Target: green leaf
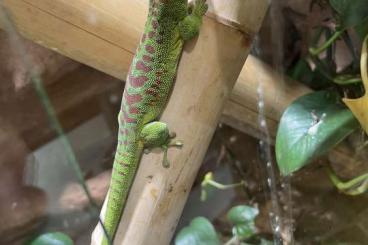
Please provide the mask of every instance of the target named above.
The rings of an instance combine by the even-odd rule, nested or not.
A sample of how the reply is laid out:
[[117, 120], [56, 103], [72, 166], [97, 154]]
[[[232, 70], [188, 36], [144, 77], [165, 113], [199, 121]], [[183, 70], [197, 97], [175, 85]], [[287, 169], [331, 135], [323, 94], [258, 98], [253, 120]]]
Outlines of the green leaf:
[[355, 27], [355, 30], [361, 40], [362, 42], [367, 34], [368, 36], [368, 18], [366, 18], [366, 19]]
[[228, 219], [234, 224], [233, 230], [232, 228], [233, 235], [237, 236], [240, 240], [246, 239], [256, 234], [257, 230], [255, 226], [254, 221], [256, 217], [259, 213], [258, 209], [250, 206], [244, 205], [240, 205], [234, 207], [230, 209], [227, 215]]
[[241, 240], [247, 239], [251, 237], [256, 234], [257, 230], [255, 226], [254, 222], [248, 222], [250, 223], [245, 223], [239, 224], [233, 227], [232, 232], [235, 237], [236, 235], [238, 239]]
[[72, 245], [74, 244], [71, 238], [65, 234], [60, 232], [55, 232], [51, 233], [46, 233], [39, 236], [30, 242], [30, 245]]
[[368, 16], [368, 5], [367, 0], [330, 0], [330, 4], [335, 10], [338, 13], [339, 17], [340, 27], [343, 29], [356, 26], [357, 25], [364, 21]]
[[192, 220], [189, 226], [183, 228], [175, 238], [175, 245], [219, 245], [220, 243], [216, 232], [214, 228], [210, 222], [206, 218], [202, 217], [197, 217]]
[[335, 92], [319, 91], [302, 96], [292, 103], [286, 110], [282, 116], [279, 126], [276, 139], [276, 157], [279, 168], [283, 175], [287, 175], [299, 169], [309, 163], [315, 158], [323, 154], [336, 145], [352, 132], [359, 127], [359, 124], [349, 109], [341, 105], [339, 96]]
[[307, 61], [303, 59], [300, 59], [292, 69], [288, 71], [288, 75], [293, 79], [302, 82], [313, 89], [317, 89], [316, 90], [325, 88], [331, 86], [331, 83], [333, 81], [328, 78], [329, 74], [326, 75], [323, 71], [323, 69], [322, 64], [315, 63], [316, 67], [314, 70], [311, 69]]
[[256, 208], [250, 206], [244, 205], [238, 205], [240, 206], [236, 206], [230, 209], [227, 215], [228, 219], [234, 224], [237, 224], [249, 222], [254, 222], [254, 220], [259, 213], [259, 210]]
[[275, 244], [271, 241], [263, 239], [261, 239], [260, 245], [272, 245]]

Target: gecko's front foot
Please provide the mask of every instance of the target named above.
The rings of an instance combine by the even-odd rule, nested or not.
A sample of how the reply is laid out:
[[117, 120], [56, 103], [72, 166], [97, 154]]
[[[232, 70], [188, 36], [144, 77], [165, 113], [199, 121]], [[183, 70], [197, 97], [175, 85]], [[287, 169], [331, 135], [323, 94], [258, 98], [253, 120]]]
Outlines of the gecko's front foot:
[[196, 0], [193, 6], [189, 7], [189, 11], [188, 9], [189, 14], [178, 24], [179, 31], [181, 38], [185, 41], [189, 40], [198, 35], [202, 20], [203, 15], [205, 14], [208, 8], [208, 5], [206, 4], [206, 0]]
[[168, 168], [170, 167], [170, 163], [167, 156], [168, 150], [171, 147], [175, 147], [180, 148], [184, 145], [182, 141], [178, 140], [172, 140], [176, 137], [176, 133], [171, 131], [170, 136], [168, 143], [162, 146], [162, 148], [164, 152], [164, 156], [163, 161], [162, 163], [164, 168]]
[[163, 166], [167, 169], [170, 165], [167, 156], [168, 149], [171, 147], [182, 147], [183, 143], [178, 140], [172, 141], [177, 135], [173, 132], [169, 132], [168, 128], [166, 124], [162, 122], [155, 121], [147, 124], [143, 128], [140, 134], [140, 138], [144, 144], [145, 150], [144, 148], [144, 153], [149, 153], [151, 149], [156, 148], [160, 148], [164, 151]]

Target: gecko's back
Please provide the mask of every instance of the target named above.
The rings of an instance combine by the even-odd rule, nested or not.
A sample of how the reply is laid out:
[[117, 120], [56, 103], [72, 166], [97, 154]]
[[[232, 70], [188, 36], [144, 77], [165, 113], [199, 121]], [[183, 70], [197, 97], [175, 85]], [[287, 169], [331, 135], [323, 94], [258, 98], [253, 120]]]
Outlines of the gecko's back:
[[[187, 0], [150, 0], [149, 11], [143, 35], [131, 65], [127, 79], [122, 101], [121, 108], [118, 118], [119, 124], [118, 144], [114, 162], [106, 215], [104, 222], [109, 238], [114, 237], [124, 206], [144, 148], [147, 144], [147, 140], [153, 139], [154, 145], [167, 144], [168, 140], [166, 124], [164, 130], [161, 124], [155, 125], [144, 132], [144, 128], [149, 123], [158, 118], [166, 104], [173, 85], [179, 59], [184, 41], [181, 29], [190, 28], [192, 24], [180, 26], [184, 19], [188, 17], [188, 7]], [[157, 140], [158, 136], [163, 136], [167, 138]], [[205, 0], [200, 0], [203, 6]], [[143, 135], [148, 135], [145, 141]], [[103, 244], [108, 244], [105, 238]]]

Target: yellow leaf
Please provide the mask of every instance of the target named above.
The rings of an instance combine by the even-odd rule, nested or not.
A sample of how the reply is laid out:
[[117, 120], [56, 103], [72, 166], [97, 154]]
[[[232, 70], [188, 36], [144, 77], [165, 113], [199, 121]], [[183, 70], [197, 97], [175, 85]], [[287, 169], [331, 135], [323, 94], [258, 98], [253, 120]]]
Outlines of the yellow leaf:
[[368, 87], [368, 52], [367, 48], [368, 44], [368, 35], [367, 35], [364, 40], [362, 50], [361, 58], [360, 62], [361, 70], [361, 74], [365, 90], [365, 94], [363, 97], [356, 99], [352, 99], [344, 98], [343, 101], [350, 109], [355, 116], [358, 120], [365, 131], [367, 134], [368, 132], [368, 95], [367, 91]]

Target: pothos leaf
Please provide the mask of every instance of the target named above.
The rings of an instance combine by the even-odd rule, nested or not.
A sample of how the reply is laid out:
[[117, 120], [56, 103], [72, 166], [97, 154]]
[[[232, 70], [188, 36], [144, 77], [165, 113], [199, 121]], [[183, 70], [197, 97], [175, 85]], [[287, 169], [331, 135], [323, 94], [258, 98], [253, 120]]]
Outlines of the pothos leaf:
[[244, 205], [240, 205], [234, 207], [230, 209], [227, 215], [228, 219], [234, 224], [233, 230], [232, 228], [233, 235], [237, 236], [240, 240], [246, 239], [254, 235], [257, 231], [254, 220], [259, 213], [258, 209], [250, 206]]
[[65, 234], [60, 232], [54, 232], [52, 233], [48, 233], [42, 234], [40, 235], [30, 242], [30, 245], [72, 245], [74, 244], [71, 238]]
[[282, 116], [279, 126], [276, 139], [276, 157], [279, 168], [283, 175], [287, 175], [299, 169], [312, 161], [314, 158], [323, 154], [336, 145], [352, 132], [359, 127], [359, 124], [349, 109], [341, 105], [339, 96], [335, 92], [319, 91], [302, 96], [292, 103], [286, 110]]
[[368, 35], [368, 18], [365, 19], [365, 20], [358, 24], [355, 28], [355, 30], [358, 35], [362, 41], [363, 41], [366, 35]]
[[247, 239], [251, 237], [256, 234], [257, 230], [253, 221], [249, 223], [245, 223], [239, 224], [233, 227], [232, 231], [233, 235], [238, 237], [239, 240], [242, 240]]
[[219, 245], [220, 243], [216, 232], [210, 221], [203, 217], [197, 217], [192, 220], [189, 226], [183, 228], [175, 238], [175, 245]]
[[330, 0], [330, 4], [335, 10], [338, 14], [339, 18], [340, 26], [343, 29], [356, 26], [357, 25], [364, 21], [368, 18], [368, 5], [367, 0]]
[[228, 219], [234, 224], [236, 224], [248, 222], [253, 222], [256, 217], [259, 213], [259, 210], [256, 208], [250, 206], [244, 205], [238, 205], [240, 206], [236, 206], [230, 209], [227, 215]]

